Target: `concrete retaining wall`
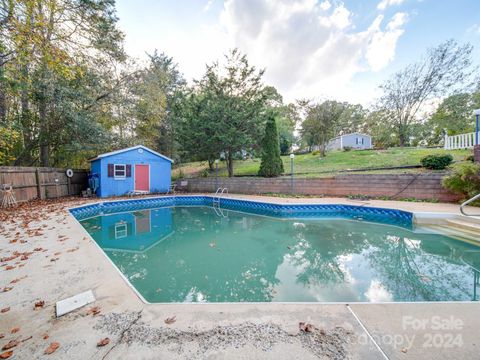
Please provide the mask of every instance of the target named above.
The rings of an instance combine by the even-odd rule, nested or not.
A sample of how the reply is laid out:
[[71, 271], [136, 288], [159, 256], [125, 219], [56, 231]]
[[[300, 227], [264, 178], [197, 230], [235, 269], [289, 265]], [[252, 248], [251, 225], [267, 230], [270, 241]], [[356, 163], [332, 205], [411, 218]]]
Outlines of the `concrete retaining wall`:
[[[227, 187], [230, 193], [258, 194], [275, 193], [327, 196], [333, 196], [364, 195], [376, 197], [386, 196], [396, 198], [435, 199], [444, 202], [454, 202], [459, 200], [458, 196], [446, 190], [442, 186], [441, 181], [445, 173], [429, 173], [425, 174], [357, 174], [340, 175], [334, 177], [313, 179], [309, 178], [294, 178], [293, 187], [291, 179], [287, 177], [277, 178], [260, 178], [254, 177], [218, 178], [218, 187]], [[188, 192], [215, 192], [217, 187], [215, 178], [196, 178], [188, 180]], [[176, 186], [180, 186], [179, 180]]]

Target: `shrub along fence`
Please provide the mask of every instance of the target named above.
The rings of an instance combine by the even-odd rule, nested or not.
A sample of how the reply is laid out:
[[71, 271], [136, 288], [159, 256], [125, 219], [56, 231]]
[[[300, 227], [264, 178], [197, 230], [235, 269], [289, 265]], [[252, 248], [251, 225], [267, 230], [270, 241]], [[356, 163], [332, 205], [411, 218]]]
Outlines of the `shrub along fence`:
[[[188, 192], [216, 192], [216, 186], [228, 188], [230, 193], [251, 194], [266, 194], [270, 193], [327, 196], [337, 196], [362, 195], [374, 197], [387, 197], [395, 199], [410, 198], [425, 200], [436, 200], [444, 202], [454, 202], [459, 200], [459, 196], [443, 188], [441, 182], [446, 173], [437, 173], [407, 174], [348, 174], [325, 178], [294, 178], [293, 183], [290, 177], [272, 178], [249, 178], [245, 177], [239, 178], [218, 178], [218, 184], [215, 178], [198, 178], [188, 179]], [[180, 186], [180, 179], [176, 185]]]
[[12, 184], [18, 202], [28, 201], [34, 199], [47, 199], [79, 194], [88, 187], [88, 170], [73, 170], [73, 175], [70, 179], [66, 174], [66, 169], [38, 167], [0, 167], [0, 186], [3, 184]]

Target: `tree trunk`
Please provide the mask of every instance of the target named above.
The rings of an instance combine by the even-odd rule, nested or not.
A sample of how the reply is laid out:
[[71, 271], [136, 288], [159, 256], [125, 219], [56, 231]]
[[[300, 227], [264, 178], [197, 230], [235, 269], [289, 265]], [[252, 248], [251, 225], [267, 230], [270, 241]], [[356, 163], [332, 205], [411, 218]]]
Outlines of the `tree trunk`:
[[407, 137], [403, 129], [399, 129], [399, 146], [401, 147], [405, 147], [407, 142]]
[[233, 158], [232, 151], [230, 150], [228, 150], [228, 154], [226, 159], [227, 161], [228, 176], [231, 177], [235, 176], [234, 175], [233, 170]]
[[212, 159], [208, 159], [208, 162], [209, 170], [212, 171], [214, 170], [214, 161], [216, 160]]
[[23, 146], [22, 153], [17, 161], [21, 163], [30, 164], [32, 163], [32, 150], [34, 147], [32, 143], [33, 142], [32, 135], [32, 121], [30, 112], [29, 95], [29, 89], [27, 88], [28, 70], [28, 66], [26, 65], [23, 70], [24, 82], [25, 83], [22, 87], [20, 96], [21, 112], [21, 118]]
[[7, 123], [6, 118], [7, 111], [6, 106], [6, 82], [4, 76], [4, 64], [0, 65], [0, 124], [5, 124]]
[[46, 104], [45, 94], [43, 91], [39, 103], [39, 134], [40, 156], [40, 162], [41, 166], [48, 167], [49, 165], [49, 155], [48, 136], [48, 132]]
[[404, 147], [408, 145], [409, 140], [408, 133], [409, 135], [408, 126], [407, 120], [403, 120], [403, 119], [398, 122], [398, 129], [399, 145], [400, 147]]

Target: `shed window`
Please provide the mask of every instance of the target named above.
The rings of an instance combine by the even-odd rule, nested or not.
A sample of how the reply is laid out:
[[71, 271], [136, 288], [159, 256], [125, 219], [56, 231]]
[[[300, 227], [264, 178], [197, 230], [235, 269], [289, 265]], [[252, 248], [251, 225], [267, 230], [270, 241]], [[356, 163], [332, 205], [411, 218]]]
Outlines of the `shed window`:
[[364, 142], [364, 138], [356, 138], [356, 144], [359, 145], [357, 144], [362, 144], [363, 146]]
[[128, 228], [126, 223], [119, 223], [115, 224], [115, 239], [119, 239], [127, 237], [128, 233]]
[[125, 179], [126, 177], [126, 165], [124, 164], [114, 164], [114, 178], [117, 179]]

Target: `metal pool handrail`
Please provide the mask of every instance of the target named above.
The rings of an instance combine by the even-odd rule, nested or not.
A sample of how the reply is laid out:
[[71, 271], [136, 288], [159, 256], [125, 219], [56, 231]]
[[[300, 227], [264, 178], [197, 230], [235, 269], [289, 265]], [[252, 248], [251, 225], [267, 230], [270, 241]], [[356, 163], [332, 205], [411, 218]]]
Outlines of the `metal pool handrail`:
[[477, 194], [477, 195], [466, 201], [461, 204], [460, 209], [461, 213], [466, 216], [480, 216], [480, 214], [469, 214], [465, 212], [464, 207], [476, 200], [480, 198], [480, 194]]

